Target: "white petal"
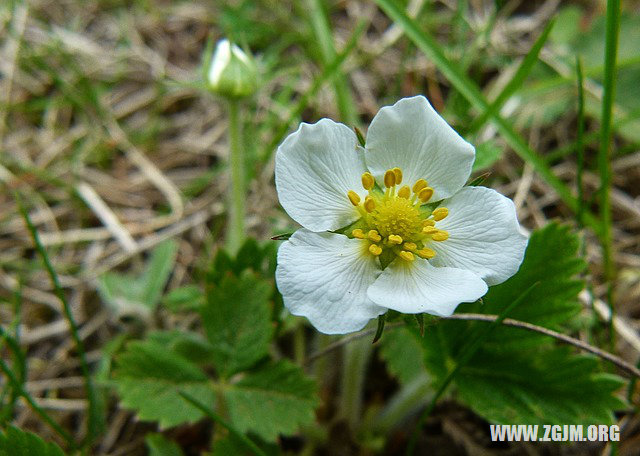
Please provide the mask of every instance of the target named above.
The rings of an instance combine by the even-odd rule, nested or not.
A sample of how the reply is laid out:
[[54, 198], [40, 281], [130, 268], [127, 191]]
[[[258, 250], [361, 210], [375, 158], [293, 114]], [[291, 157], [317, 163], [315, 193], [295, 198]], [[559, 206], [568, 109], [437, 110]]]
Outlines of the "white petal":
[[211, 63], [210, 70], [208, 75], [209, 83], [214, 86], [218, 84], [222, 72], [229, 62], [231, 57], [231, 47], [230, 42], [226, 39], [218, 41]]
[[328, 119], [322, 119], [314, 124], [302, 123], [297, 131], [287, 137], [277, 150], [275, 176], [277, 190], [280, 203], [290, 216], [307, 229], [314, 231], [334, 230], [345, 226], [359, 218], [359, 214], [347, 197], [348, 190], [353, 190], [363, 198], [368, 193], [362, 188], [361, 175], [366, 171], [361, 152], [357, 146], [357, 138], [354, 132], [344, 125], [336, 123]]
[[319, 331], [328, 334], [341, 334], [361, 330], [369, 320], [385, 312], [388, 309], [375, 305], [367, 296], [367, 289], [380, 273], [380, 266], [376, 258], [366, 253], [366, 242], [341, 235], [329, 233], [315, 233], [301, 228], [286, 242], [279, 247], [276, 275], [278, 288], [283, 296], [285, 305], [293, 315], [305, 316]]
[[487, 284], [479, 277], [470, 271], [448, 267], [438, 268], [431, 265], [427, 260], [417, 258], [412, 263], [399, 259], [394, 260], [381, 274], [375, 282], [369, 288], [367, 293], [370, 299], [377, 304], [404, 313], [428, 313], [440, 316], [450, 316], [460, 302], [474, 302], [488, 291]]
[[436, 251], [436, 256], [430, 261], [436, 266], [447, 266], [470, 270], [482, 277], [490, 285], [501, 283], [516, 273], [522, 262], [528, 239], [522, 232], [519, 226], [514, 205], [511, 200], [492, 189], [481, 187], [465, 187], [451, 198], [443, 201], [442, 206], [449, 208], [449, 215], [443, 220], [436, 222], [436, 227], [448, 231], [450, 236], [446, 241], [429, 243], [429, 247]]
[[475, 154], [475, 148], [458, 135], [432, 107], [424, 96], [400, 99], [395, 105], [381, 108], [372, 121], [367, 133], [365, 161], [380, 184], [385, 171], [394, 167], [401, 167], [404, 176], [403, 183], [412, 186], [420, 178], [426, 179], [430, 186], [434, 188], [434, 201], [450, 196], [460, 189], [469, 177]]

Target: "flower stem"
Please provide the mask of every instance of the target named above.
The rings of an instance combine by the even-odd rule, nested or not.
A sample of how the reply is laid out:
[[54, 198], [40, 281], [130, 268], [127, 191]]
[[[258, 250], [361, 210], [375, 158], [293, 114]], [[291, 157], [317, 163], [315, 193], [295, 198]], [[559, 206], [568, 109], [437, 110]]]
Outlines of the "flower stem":
[[231, 183], [229, 191], [229, 215], [227, 227], [227, 234], [226, 238], [228, 250], [232, 253], [236, 253], [244, 239], [245, 235], [245, 184], [244, 153], [241, 141], [241, 122], [239, 114], [239, 100], [229, 99], [229, 142], [230, 146], [229, 159], [231, 174]]
[[432, 399], [434, 394], [432, 380], [425, 373], [418, 376], [402, 387], [395, 395], [391, 397], [387, 404], [373, 419], [369, 424], [369, 428], [373, 429], [376, 434], [387, 435], [395, 428], [399, 427], [410, 414], [416, 412], [427, 405]]
[[600, 177], [600, 212], [602, 240], [602, 249], [604, 264], [604, 273], [607, 286], [607, 300], [610, 310], [609, 328], [610, 338], [610, 349], [613, 350], [615, 346], [615, 332], [613, 328], [613, 317], [615, 313], [614, 294], [614, 284], [616, 273], [612, 228], [611, 200], [610, 196], [612, 180], [611, 156], [612, 136], [613, 107], [615, 96], [616, 64], [620, 22], [620, 0], [607, 0], [606, 16], [605, 61], [602, 104], [600, 145], [598, 153], [598, 165]]
[[345, 346], [342, 376], [341, 381], [340, 411], [342, 416], [346, 419], [353, 431], [357, 431], [362, 412], [362, 405], [364, 381], [367, 367], [372, 351], [372, 344], [367, 340], [360, 340], [352, 344]]

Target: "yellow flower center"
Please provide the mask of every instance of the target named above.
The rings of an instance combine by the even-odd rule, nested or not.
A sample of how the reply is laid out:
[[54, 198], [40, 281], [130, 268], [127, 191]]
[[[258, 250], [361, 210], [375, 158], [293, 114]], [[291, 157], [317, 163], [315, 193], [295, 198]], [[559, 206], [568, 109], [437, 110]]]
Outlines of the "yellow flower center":
[[411, 201], [405, 198], [393, 197], [395, 198], [381, 199], [369, 216], [371, 223], [382, 237], [396, 235], [404, 239], [413, 238], [421, 232], [422, 228], [422, 221], [419, 210]]
[[401, 168], [394, 168], [386, 171], [383, 179], [385, 191], [375, 187], [375, 180], [371, 174], [367, 172], [362, 175], [362, 184], [368, 194], [363, 201], [353, 189], [346, 194], [348, 198], [361, 214], [361, 218], [355, 225], [350, 234], [352, 238], [363, 239], [366, 253], [380, 257], [383, 268], [397, 257], [409, 262], [414, 261], [416, 255], [422, 258], [429, 259], [435, 256], [436, 252], [427, 246], [432, 241], [441, 242], [449, 238], [448, 232], [435, 227], [435, 223], [445, 218], [449, 212], [446, 207], [439, 207], [432, 211], [422, 206], [430, 200], [434, 192], [424, 179], [420, 179], [414, 183], [413, 187], [401, 186], [403, 175]]

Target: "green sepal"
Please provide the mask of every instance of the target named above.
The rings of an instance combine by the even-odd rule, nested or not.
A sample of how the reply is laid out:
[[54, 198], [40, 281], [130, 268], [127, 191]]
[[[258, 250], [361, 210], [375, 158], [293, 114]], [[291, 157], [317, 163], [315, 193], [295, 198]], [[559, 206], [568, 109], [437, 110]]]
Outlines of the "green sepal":
[[376, 332], [372, 341], [372, 344], [375, 344], [381, 337], [383, 333], [385, 324], [385, 314], [383, 314], [378, 316], [377, 327], [377, 328]]
[[360, 146], [365, 147], [365, 138], [363, 134], [360, 129], [356, 126], [353, 127], [353, 128], [359, 142]]

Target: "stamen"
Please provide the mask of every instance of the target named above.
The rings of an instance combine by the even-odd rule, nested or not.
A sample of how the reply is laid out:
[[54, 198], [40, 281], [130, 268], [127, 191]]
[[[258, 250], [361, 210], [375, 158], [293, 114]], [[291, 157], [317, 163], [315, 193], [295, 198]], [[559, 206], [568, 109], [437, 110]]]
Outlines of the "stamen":
[[438, 232], [439, 232], [439, 230], [433, 226], [424, 226], [422, 232], [422, 233], [427, 234], [434, 234]]
[[375, 244], [371, 244], [368, 249], [370, 253], [376, 256], [379, 256], [382, 252], [382, 248], [378, 246]]
[[436, 253], [435, 251], [429, 248], [424, 248], [416, 252], [421, 258], [428, 259], [435, 257]]
[[363, 204], [366, 211], [366, 212], [370, 213], [375, 209], [376, 205], [374, 199], [369, 196], [368, 195], [365, 199], [364, 204]]
[[404, 185], [398, 192], [398, 197], [402, 198], [409, 199], [410, 194], [410, 190], [409, 186]]
[[375, 230], [370, 230], [367, 235], [368, 239], [372, 240], [370, 241], [378, 242], [382, 239], [378, 232]]
[[420, 206], [433, 198], [434, 190], [425, 179], [417, 179], [413, 185], [401, 185], [404, 176], [400, 167], [386, 169], [383, 177], [384, 189], [382, 193], [376, 190], [376, 180], [370, 172], [361, 173], [361, 181], [366, 193], [362, 196], [352, 189], [347, 192], [348, 199], [356, 208], [363, 220], [358, 224], [361, 228], [352, 229], [350, 237], [369, 241], [363, 245], [371, 255], [378, 256], [383, 254], [383, 264], [388, 260], [387, 254], [395, 254], [410, 263], [417, 258], [430, 259], [436, 256], [436, 251], [423, 245], [433, 241], [443, 241], [449, 238], [449, 233], [435, 227], [436, 223], [448, 216], [449, 210], [444, 207], [435, 208], [427, 220]]
[[398, 245], [402, 244], [403, 240], [401, 236], [392, 234], [388, 236], [388, 240], [390, 244], [394, 244]]
[[421, 201], [426, 203], [432, 197], [434, 192], [433, 188], [429, 187], [424, 187], [418, 194], [418, 196]]
[[361, 178], [363, 187], [367, 190], [371, 190], [373, 187], [375, 183], [375, 179], [374, 178], [369, 172], [364, 172], [366, 173], [363, 173]]
[[439, 221], [447, 217], [448, 213], [449, 213], [448, 209], [445, 207], [440, 207], [436, 209], [435, 209], [432, 214], [435, 221]]
[[400, 251], [398, 254], [403, 260], [408, 261], [414, 261], [415, 257], [414, 256], [411, 252], [405, 251]]
[[350, 201], [354, 206], [358, 206], [360, 202], [360, 197], [355, 191], [351, 190], [348, 191], [347, 195]]
[[431, 235], [432, 239], [435, 241], [444, 241], [448, 239], [449, 238], [449, 234], [448, 232], [443, 230], [439, 230], [438, 232]]
[[392, 170], [395, 176], [395, 184], [398, 185], [402, 182], [403, 175], [401, 169], [397, 167], [396, 167]]
[[412, 189], [414, 193], [418, 194], [421, 190], [427, 187], [427, 181], [424, 179], [418, 179], [415, 183]]
[[353, 238], [364, 239], [365, 237], [365, 235], [362, 229], [354, 229], [351, 234], [355, 237]]
[[387, 188], [389, 188], [393, 187], [396, 183], [396, 176], [393, 170], [390, 169], [385, 172], [384, 179], [384, 183]]

